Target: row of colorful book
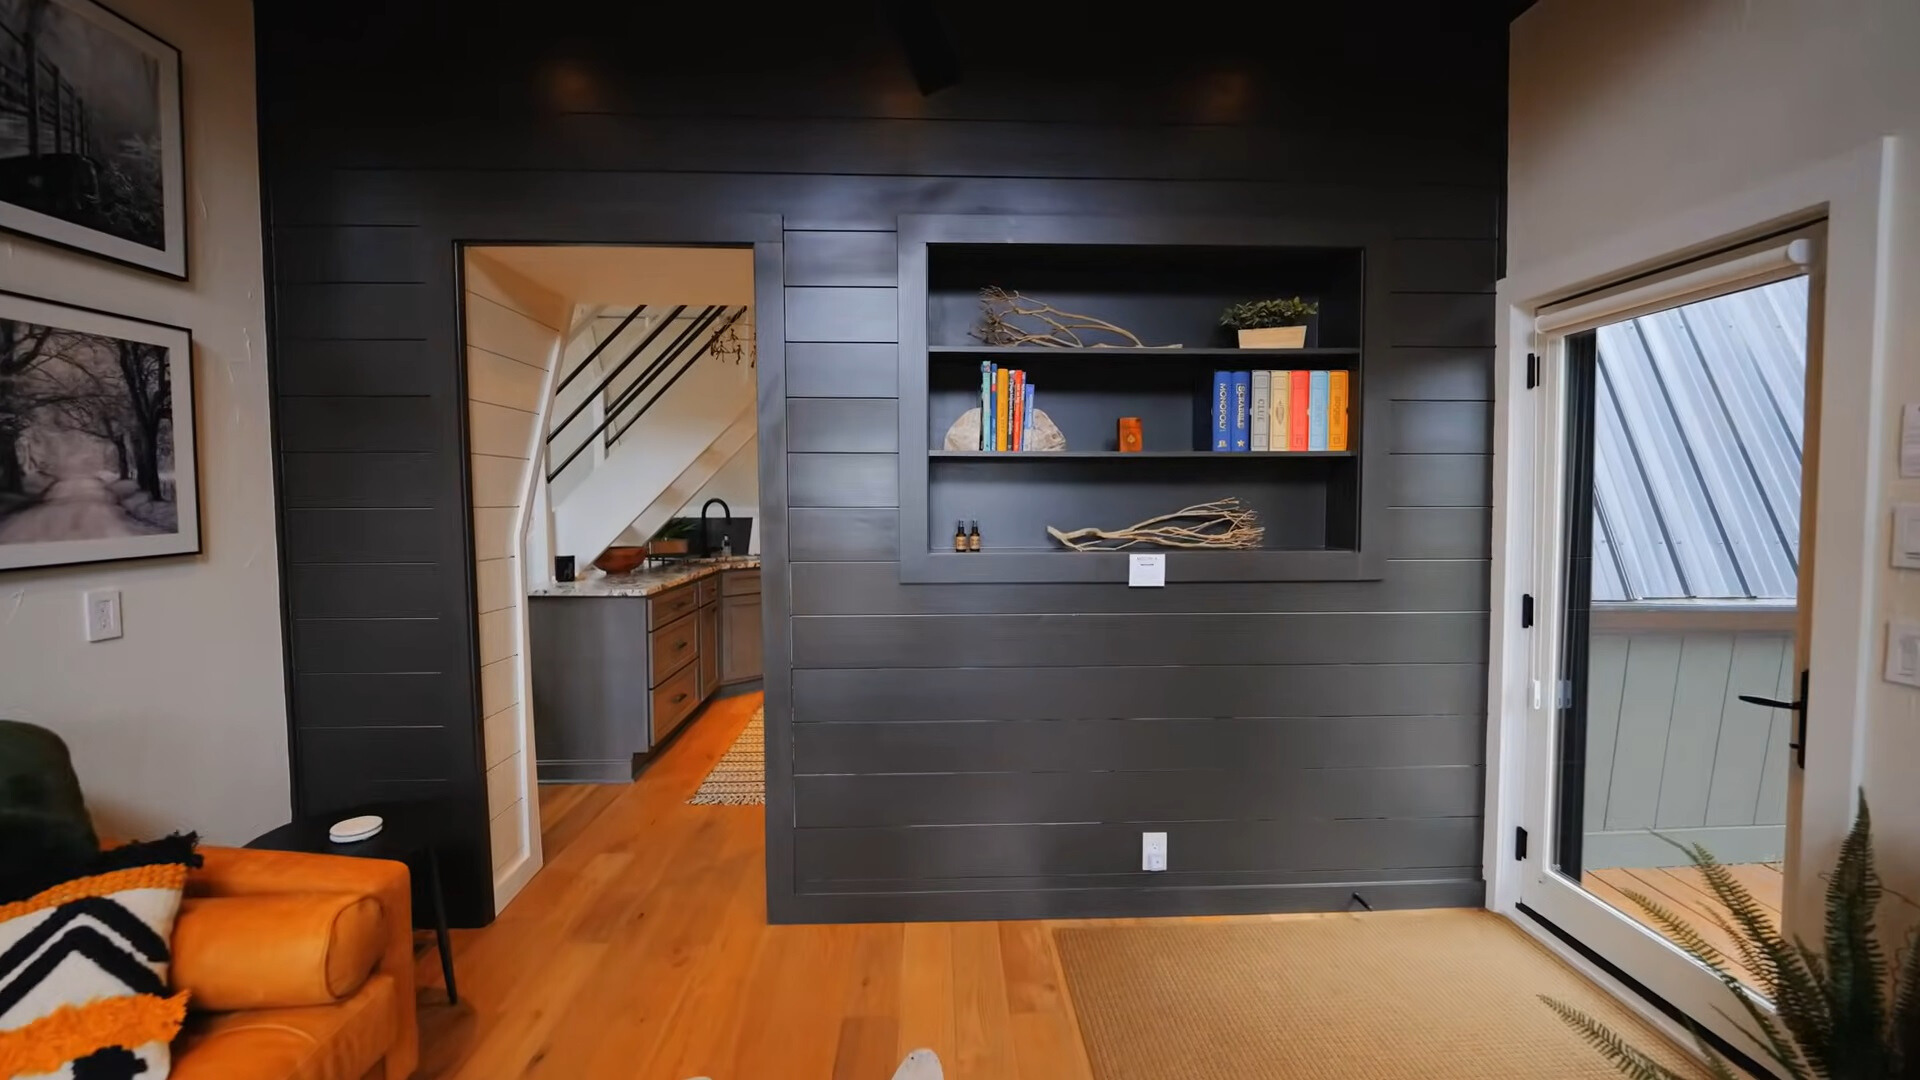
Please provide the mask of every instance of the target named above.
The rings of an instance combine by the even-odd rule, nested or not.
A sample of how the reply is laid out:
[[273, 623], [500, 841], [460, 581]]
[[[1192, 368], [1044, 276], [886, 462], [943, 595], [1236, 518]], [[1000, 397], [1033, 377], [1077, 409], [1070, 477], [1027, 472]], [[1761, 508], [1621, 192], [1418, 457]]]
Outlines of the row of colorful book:
[[1020, 451], [1029, 449], [1029, 431], [1034, 415], [1033, 392], [1024, 370], [1002, 368], [990, 361], [982, 361], [981, 366], [981, 437], [979, 449], [983, 451]]
[[1344, 451], [1349, 449], [1348, 418], [1350, 375], [1346, 370], [1285, 370], [1277, 371], [1215, 371], [1212, 385], [1213, 417], [1212, 449], [1217, 452], [1271, 452]]

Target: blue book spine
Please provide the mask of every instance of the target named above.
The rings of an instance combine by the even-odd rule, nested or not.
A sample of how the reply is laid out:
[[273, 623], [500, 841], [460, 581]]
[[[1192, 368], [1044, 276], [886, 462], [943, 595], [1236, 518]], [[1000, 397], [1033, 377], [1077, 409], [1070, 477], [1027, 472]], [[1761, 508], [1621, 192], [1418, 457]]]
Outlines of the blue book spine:
[[1328, 443], [1329, 372], [1322, 370], [1310, 372], [1310, 393], [1308, 417], [1308, 450], [1313, 451], [1326, 451]]
[[1233, 407], [1232, 409], [1233, 377], [1231, 372], [1217, 371], [1213, 375], [1212, 396], [1212, 450], [1222, 452], [1231, 450]]
[[1034, 413], [1033, 388], [1031, 382], [1023, 380], [1023, 390], [1022, 395], [1023, 415], [1020, 429], [1021, 435], [1021, 450], [1031, 449], [1033, 440], [1032, 434]]
[[1251, 372], [1247, 371], [1232, 372], [1233, 392], [1232, 450], [1236, 452], [1250, 451]]
[[992, 449], [994, 445], [993, 438], [992, 420], [994, 416], [993, 401], [993, 390], [995, 378], [995, 364], [990, 361], [981, 361], [982, 380], [980, 401], [981, 413], [979, 428], [980, 437], [978, 449], [983, 451]]

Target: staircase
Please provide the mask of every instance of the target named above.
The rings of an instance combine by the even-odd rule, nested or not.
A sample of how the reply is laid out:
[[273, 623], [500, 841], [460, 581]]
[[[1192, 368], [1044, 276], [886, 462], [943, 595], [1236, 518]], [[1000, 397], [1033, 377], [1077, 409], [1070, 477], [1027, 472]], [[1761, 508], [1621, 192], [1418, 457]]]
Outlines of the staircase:
[[588, 564], [625, 532], [649, 537], [752, 439], [756, 424], [754, 372], [750, 360], [751, 320], [746, 306], [644, 305], [630, 309], [585, 311], [562, 355], [562, 373], [548, 415], [546, 478], [553, 525], [553, 552]]

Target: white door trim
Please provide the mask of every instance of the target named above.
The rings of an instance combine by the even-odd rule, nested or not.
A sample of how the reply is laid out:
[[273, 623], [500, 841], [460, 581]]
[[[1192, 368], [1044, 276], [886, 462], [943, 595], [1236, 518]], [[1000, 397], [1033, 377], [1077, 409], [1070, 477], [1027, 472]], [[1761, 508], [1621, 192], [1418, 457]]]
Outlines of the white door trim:
[[[1837, 157], [1706, 203], [1673, 218], [1622, 231], [1604, 242], [1537, 266], [1513, 268], [1497, 286], [1491, 581], [1484, 861], [1489, 909], [1516, 917], [1523, 879], [1544, 869], [1551, 823], [1547, 806], [1529, 802], [1526, 768], [1529, 740], [1551, 736], [1553, 693], [1533, 683], [1555, 645], [1546, 625], [1523, 631], [1518, 624], [1521, 595], [1540, 592], [1550, 552], [1543, 550], [1536, 501], [1540, 469], [1558, 465], [1540, 460], [1543, 432], [1555, 427], [1550, 379], [1542, 390], [1526, 390], [1527, 354], [1538, 348], [1532, 322], [1539, 309], [1578, 292], [1726, 246], [1727, 241], [1823, 213], [1827, 219], [1825, 311], [1817, 411], [1834, 420], [1809, 433], [1806, 466], [1817, 490], [1814, 516], [1819, 542], [1810, 562], [1818, 593], [1814, 606], [1810, 690], [1816, 746], [1799, 781], [1803, 823], [1796, 865], [1812, 868], [1788, 883], [1798, 920], [1819, 911], [1820, 870], [1831, 865], [1852, 815], [1854, 795], [1864, 775], [1864, 735], [1875, 670], [1873, 591], [1881, 524], [1871, 512], [1882, 486], [1882, 411], [1876, 403], [1887, 367], [1893, 179], [1897, 142], [1889, 136]], [[1532, 839], [1527, 860], [1515, 859], [1515, 827], [1527, 827]], [[1529, 932], [1559, 945], [1522, 914], [1515, 921]], [[1796, 928], [1811, 942], [1820, 937], [1803, 923]]]

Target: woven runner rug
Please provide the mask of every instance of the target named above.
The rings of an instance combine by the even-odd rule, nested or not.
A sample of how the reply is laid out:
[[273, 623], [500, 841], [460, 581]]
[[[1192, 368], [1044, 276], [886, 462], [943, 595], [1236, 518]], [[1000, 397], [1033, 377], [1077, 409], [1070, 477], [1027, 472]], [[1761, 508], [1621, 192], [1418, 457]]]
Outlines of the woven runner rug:
[[689, 805], [764, 805], [766, 800], [764, 754], [764, 708], [760, 708], [709, 773], [693, 797], [688, 800]]

